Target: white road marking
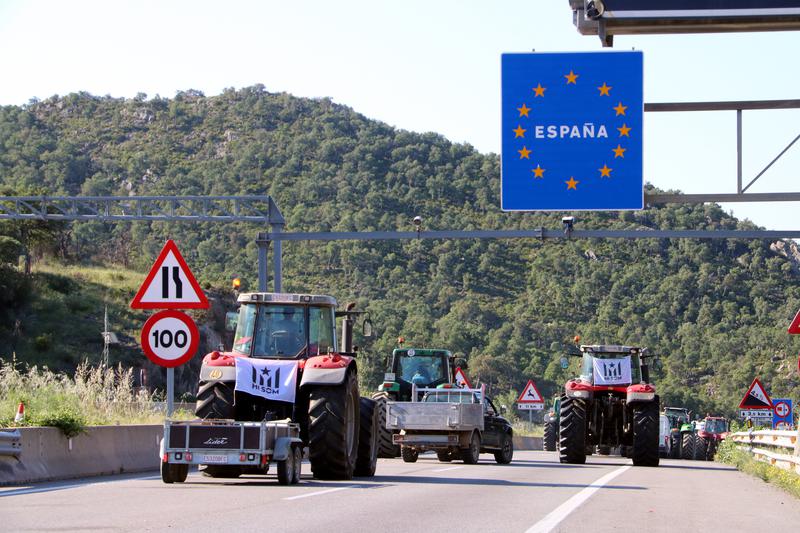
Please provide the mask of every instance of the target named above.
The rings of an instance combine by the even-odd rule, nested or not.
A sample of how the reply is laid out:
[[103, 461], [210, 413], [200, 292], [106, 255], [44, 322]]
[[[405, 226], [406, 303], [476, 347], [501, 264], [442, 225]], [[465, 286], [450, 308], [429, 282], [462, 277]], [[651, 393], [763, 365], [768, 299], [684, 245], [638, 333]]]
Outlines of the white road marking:
[[151, 480], [160, 479], [160, 475], [155, 476], [133, 477], [128, 477], [124, 479], [100, 481], [92, 480], [88, 480], [80, 482], [67, 484], [52, 485], [41, 487], [34, 487], [4, 490], [0, 491], [0, 497], [12, 496], [47, 492], [65, 490], [90, 486], [134, 480]]
[[551, 531], [571, 513], [579, 507], [596, 492], [605, 485], [618, 476], [631, 468], [631, 465], [626, 465], [611, 472], [600, 478], [570, 498], [547, 515], [541, 520], [529, 528], [525, 533], [547, 533]]
[[442, 472], [454, 470], [463, 468], [463, 466], [454, 466], [446, 468], [438, 469], [431, 470], [434, 472]]
[[293, 500], [322, 495], [358, 487], [358, 485], [349, 485], [351, 486], [346, 486], [335, 488], [309, 493], [299, 495], [290, 497], [282, 498], [285, 500]]

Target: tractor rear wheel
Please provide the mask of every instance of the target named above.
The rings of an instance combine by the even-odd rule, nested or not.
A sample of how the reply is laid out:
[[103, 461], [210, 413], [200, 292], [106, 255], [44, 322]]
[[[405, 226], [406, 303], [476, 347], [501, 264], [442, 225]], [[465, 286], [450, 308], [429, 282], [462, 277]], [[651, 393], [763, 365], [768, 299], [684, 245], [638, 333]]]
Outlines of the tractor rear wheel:
[[681, 458], [685, 460], [690, 460], [695, 458], [695, 444], [694, 433], [688, 432], [683, 434], [682, 438], [681, 453]]
[[234, 419], [234, 393], [233, 384], [229, 382], [215, 381], [209, 381], [207, 382], [201, 382], [198, 390], [195, 411], [196, 416], [203, 419], [209, 418], [230, 419]]
[[378, 455], [378, 435], [379, 431], [377, 406], [376, 402], [368, 398], [362, 397], [360, 400], [360, 413], [359, 436], [358, 455], [354, 472], [356, 476], [365, 477], [372, 477], [375, 473]]
[[561, 463], [584, 464], [586, 460], [586, 410], [585, 403], [581, 400], [562, 396], [561, 401], [559, 432], [559, 458]]
[[698, 460], [707, 460], [707, 456], [709, 448], [709, 444], [707, 439], [700, 437], [699, 434], [695, 434], [695, 458]]
[[557, 437], [558, 429], [557, 425], [555, 421], [549, 421], [545, 423], [544, 429], [543, 444], [543, 449], [546, 451], [555, 451], [557, 448]]
[[717, 442], [715, 439], [711, 439], [709, 442], [707, 455], [706, 458], [709, 461], [713, 461], [717, 450]]
[[352, 479], [358, 452], [359, 398], [355, 372], [348, 372], [343, 383], [336, 386], [314, 386], [309, 392], [309, 458], [313, 475], [320, 479], [334, 479], [347, 480]]
[[634, 466], [658, 466], [659, 462], [658, 440], [659, 432], [659, 404], [657, 396], [655, 401], [646, 403], [635, 404], [633, 408], [633, 444], [631, 452], [632, 459]]
[[400, 456], [400, 446], [393, 443], [393, 432], [386, 428], [386, 405], [389, 398], [388, 394], [384, 392], [373, 393], [372, 398], [376, 404], [375, 408], [378, 412], [378, 458], [394, 458]]
[[461, 458], [465, 464], [475, 464], [478, 462], [480, 453], [480, 437], [477, 431], [473, 431], [470, 440], [469, 447], [461, 449]]
[[401, 447], [401, 454], [403, 461], [409, 463], [415, 463], [418, 459], [418, 451], [409, 447]]

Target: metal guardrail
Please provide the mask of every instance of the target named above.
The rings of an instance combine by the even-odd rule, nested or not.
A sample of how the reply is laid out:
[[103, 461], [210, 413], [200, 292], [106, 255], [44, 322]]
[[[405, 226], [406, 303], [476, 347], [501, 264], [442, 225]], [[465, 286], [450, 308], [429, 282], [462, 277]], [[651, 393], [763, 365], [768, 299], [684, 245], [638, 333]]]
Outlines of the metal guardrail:
[[800, 474], [800, 439], [797, 431], [781, 430], [759, 430], [754, 431], [730, 433], [729, 438], [736, 443], [738, 448], [748, 452], [757, 460], [767, 463], [780, 468]]
[[0, 430], [0, 456], [4, 455], [9, 456], [19, 457], [22, 449], [21, 436], [19, 429], [16, 429], [11, 431], [7, 430]]

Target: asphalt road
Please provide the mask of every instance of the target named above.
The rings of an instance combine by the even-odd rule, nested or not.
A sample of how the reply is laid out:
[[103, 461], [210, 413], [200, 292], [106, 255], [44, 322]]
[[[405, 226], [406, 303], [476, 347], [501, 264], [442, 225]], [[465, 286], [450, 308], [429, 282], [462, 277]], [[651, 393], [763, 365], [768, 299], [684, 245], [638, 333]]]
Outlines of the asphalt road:
[[345, 482], [318, 481], [311, 478], [307, 463], [300, 485], [280, 486], [274, 476], [219, 480], [206, 478], [193, 471], [184, 484], [165, 485], [156, 473], [0, 488], [0, 531], [313, 531], [317, 532], [434, 531], [484, 532], [605, 531], [732, 531], [769, 532], [796, 531], [800, 522], [800, 501], [763, 482], [716, 463], [664, 460], [659, 468], [632, 467], [629, 460], [618, 457], [592, 456], [585, 465], [561, 465], [554, 452], [517, 452], [511, 465], [496, 465], [491, 455], [482, 455], [480, 464], [439, 463], [433, 455], [423, 455], [417, 463], [408, 464], [399, 459], [379, 461], [377, 476]]

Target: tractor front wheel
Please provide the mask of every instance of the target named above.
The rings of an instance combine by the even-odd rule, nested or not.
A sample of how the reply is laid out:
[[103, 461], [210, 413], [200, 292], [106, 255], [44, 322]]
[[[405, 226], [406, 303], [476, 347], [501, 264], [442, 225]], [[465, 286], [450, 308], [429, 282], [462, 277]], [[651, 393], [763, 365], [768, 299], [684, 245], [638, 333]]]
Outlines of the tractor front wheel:
[[558, 429], [556, 421], [552, 420], [545, 423], [544, 429], [543, 444], [543, 449], [546, 451], [556, 451], [557, 447], [557, 437]]
[[355, 468], [355, 475], [362, 477], [370, 477], [374, 476], [376, 469], [378, 454], [378, 444], [379, 422], [376, 402], [371, 399], [362, 397], [360, 400], [360, 415], [359, 436], [358, 455]]
[[633, 444], [631, 452], [632, 459], [634, 466], [658, 466], [659, 462], [658, 442], [659, 432], [659, 403], [657, 398], [655, 401], [641, 404], [634, 404], [633, 411]]
[[209, 418], [220, 419], [235, 419], [233, 383], [218, 381], [200, 382], [195, 409], [195, 414], [198, 418], [205, 419]]
[[350, 480], [353, 476], [358, 452], [359, 399], [355, 372], [348, 372], [343, 383], [336, 386], [314, 386], [309, 392], [309, 458], [313, 475], [320, 479], [331, 479]]
[[584, 464], [586, 460], [586, 410], [585, 403], [581, 400], [570, 398], [562, 395], [561, 402], [559, 433], [559, 458], [561, 463]]

